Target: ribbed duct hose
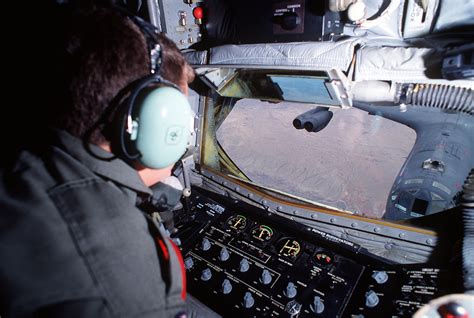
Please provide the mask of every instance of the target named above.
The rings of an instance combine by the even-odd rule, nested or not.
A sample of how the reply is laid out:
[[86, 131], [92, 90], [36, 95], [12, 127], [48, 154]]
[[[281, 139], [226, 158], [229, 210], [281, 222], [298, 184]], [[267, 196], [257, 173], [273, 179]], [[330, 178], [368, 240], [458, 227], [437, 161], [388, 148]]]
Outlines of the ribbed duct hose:
[[472, 169], [463, 187], [463, 194], [461, 198], [461, 206], [463, 215], [464, 227], [464, 234], [462, 251], [463, 263], [463, 267], [464, 287], [466, 292], [470, 293], [474, 293], [474, 169]]
[[398, 96], [399, 102], [404, 104], [439, 108], [467, 113], [470, 115], [474, 115], [474, 92], [471, 88], [459, 87], [450, 85], [428, 84], [412, 84], [401, 84]]

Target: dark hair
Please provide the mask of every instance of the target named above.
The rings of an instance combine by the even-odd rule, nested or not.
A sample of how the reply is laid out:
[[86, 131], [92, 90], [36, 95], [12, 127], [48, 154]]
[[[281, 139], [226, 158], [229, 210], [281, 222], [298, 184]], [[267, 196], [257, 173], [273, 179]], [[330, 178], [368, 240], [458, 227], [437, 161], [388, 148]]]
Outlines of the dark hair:
[[[145, 38], [138, 26], [129, 18], [122, 13], [110, 8], [96, 8], [85, 11], [74, 12], [66, 23], [66, 31], [62, 35], [62, 52], [55, 62], [57, 67], [56, 72], [61, 82], [56, 84], [60, 87], [59, 94], [52, 94], [53, 112], [48, 115], [50, 124], [58, 128], [67, 130], [71, 134], [81, 138], [87, 137], [89, 142], [97, 144], [107, 142], [111, 139], [106, 132], [109, 124], [104, 118], [105, 112], [110, 112], [111, 103], [121, 91], [133, 82], [140, 78], [150, 74], [150, 60]], [[157, 38], [162, 50], [162, 64], [159, 72], [166, 79], [178, 85], [186, 81], [186, 76], [189, 66], [174, 43], [160, 33]]]

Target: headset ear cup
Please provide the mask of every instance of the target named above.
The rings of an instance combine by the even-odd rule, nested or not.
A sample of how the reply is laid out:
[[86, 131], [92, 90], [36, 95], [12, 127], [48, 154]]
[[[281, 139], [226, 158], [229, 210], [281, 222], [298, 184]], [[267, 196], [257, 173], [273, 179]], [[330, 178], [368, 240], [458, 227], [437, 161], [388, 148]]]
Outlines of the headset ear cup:
[[140, 155], [138, 159], [144, 166], [155, 169], [164, 168], [174, 164], [185, 152], [189, 145], [193, 128], [193, 121], [194, 115], [189, 104], [187, 97], [182, 94], [178, 89], [172, 87], [164, 86], [155, 89], [149, 93], [138, 106], [137, 113], [139, 115], [135, 118], [137, 125], [137, 130], [136, 139], [132, 141]]

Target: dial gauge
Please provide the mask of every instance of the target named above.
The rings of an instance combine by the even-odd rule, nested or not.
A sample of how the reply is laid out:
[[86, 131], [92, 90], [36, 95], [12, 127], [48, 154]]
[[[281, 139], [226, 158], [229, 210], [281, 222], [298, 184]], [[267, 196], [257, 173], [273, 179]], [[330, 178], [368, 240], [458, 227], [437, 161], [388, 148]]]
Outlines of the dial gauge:
[[314, 255], [314, 259], [316, 262], [317, 263], [321, 265], [328, 265], [332, 263], [333, 262], [333, 258], [331, 254], [324, 251], [319, 251]]
[[244, 230], [247, 225], [246, 217], [241, 215], [236, 215], [227, 220], [227, 224], [230, 228], [234, 230], [239, 231]]
[[268, 241], [272, 238], [273, 234], [273, 230], [268, 226], [264, 225], [260, 225], [260, 226], [254, 228], [251, 233], [254, 238], [260, 241]]
[[297, 241], [293, 239], [283, 239], [280, 243], [278, 247], [279, 251], [279, 254], [286, 257], [296, 257], [301, 251], [301, 244]]

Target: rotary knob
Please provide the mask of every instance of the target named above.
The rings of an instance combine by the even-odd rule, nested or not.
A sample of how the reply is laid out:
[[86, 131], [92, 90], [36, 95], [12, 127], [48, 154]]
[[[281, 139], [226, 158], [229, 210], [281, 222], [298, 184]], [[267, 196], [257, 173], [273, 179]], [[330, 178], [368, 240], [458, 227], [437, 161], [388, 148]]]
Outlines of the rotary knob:
[[370, 308], [372, 308], [378, 305], [379, 301], [379, 297], [378, 296], [373, 290], [369, 290], [365, 295], [366, 301], [365, 305]]
[[207, 268], [203, 270], [201, 276], [201, 280], [203, 281], [207, 281], [211, 279], [212, 277], [212, 273], [210, 269], [208, 268]]
[[246, 292], [243, 299], [243, 304], [244, 308], [251, 308], [254, 304], [254, 299], [251, 293], [250, 292]]
[[262, 272], [260, 279], [261, 283], [264, 283], [262, 284], [267, 285], [271, 283], [272, 279], [272, 277], [270, 273], [267, 269], [264, 269]]
[[226, 247], [222, 247], [222, 248], [219, 254], [219, 259], [220, 261], [224, 261], [228, 260], [230, 256], [228, 251]]
[[290, 315], [290, 318], [297, 317], [298, 317], [301, 311], [302, 305], [295, 300], [291, 300], [285, 307], [285, 311]]
[[286, 297], [291, 298], [295, 297], [297, 293], [297, 291], [294, 284], [291, 282], [289, 282], [285, 289], [284, 293]]
[[221, 287], [222, 287], [222, 290], [223, 294], [229, 294], [232, 290], [232, 285], [228, 279], [224, 279], [224, 280]]
[[372, 275], [372, 278], [379, 284], [383, 284], [388, 281], [388, 276], [387, 272], [383, 271], [374, 271]]
[[297, 13], [292, 11], [290, 11], [284, 13], [281, 20], [281, 27], [286, 30], [292, 30], [296, 28], [297, 26], [301, 24], [301, 19]]
[[189, 270], [190, 269], [193, 267], [194, 263], [192, 257], [187, 257], [184, 261], [184, 263], [185, 269]]
[[202, 242], [201, 243], [201, 249], [204, 251], [208, 251], [211, 247], [210, 241], [206, 238], [203, 238]]
[[240, 261], [239, 266], [239, 271], [242, 272], [247, 272], [249, 268], [249, 264], [246, 258], [244, 258]]
[[317, 314], [321, 314], [324, 310], [325, 308], [324, 304], [319, 296], [315, 296], [313, 300], [313, 302], [310, 306], [310, 308], [313, 312]]

